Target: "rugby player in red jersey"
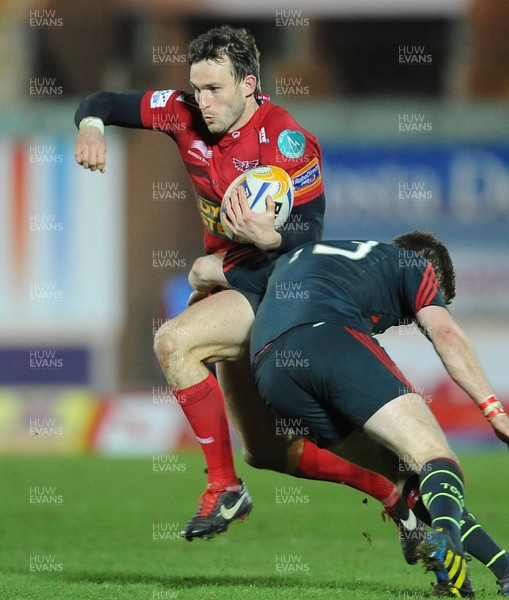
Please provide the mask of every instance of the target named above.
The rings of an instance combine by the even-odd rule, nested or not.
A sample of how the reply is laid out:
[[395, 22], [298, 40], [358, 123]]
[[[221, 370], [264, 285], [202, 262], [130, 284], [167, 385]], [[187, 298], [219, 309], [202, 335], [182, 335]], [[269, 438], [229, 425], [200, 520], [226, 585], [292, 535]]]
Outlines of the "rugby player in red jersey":
[[[234, 281], [237, 266], [248, 264], [254, 273], [278, 256], [299, 244], [321, 238], [325, 203], [321, 171], [321, 149], [316, 139], [299, 125], [286, 110], [270, 103], [268, 97], [260, 95], [259, 54], [253, 37], [245, 30], [226, 27], [210, 30], [190, 43], [189, 52], [191, 94], [180, 90], [145, 91], [124, 93], [98, 92], [84, 99], [76, 112], [75, 120], [80, 129], [75, 146], [75, 160], [86, 169], [104, 171], [106, 164], [104, 124], [149, 129], [166, 133], [176, 142], [193, 186], [204, 227], [205, 251], [224, 261], [225, 272]], [[229, 523], [246, 515], [252, 509], [252, 499], [235, 472], [224, 399], [243, 442], [245, 458], [249, 464], [308, 478], [349, 484], [370, 494], [395, 511], [398, 495], [393, 485], [382, 477], [351, 464], [303, 439], [292, 440], [277, 435], [276, 415], [267, 411], [257, 394], [249, 369], [247, 344], [254, 313], [247, 296], [233, 290], [227, 290], [192, 305], [180, 315], [162, 325], [155, 337], [155, 350], [166, 377], [202, 448], [207, 462], [208, 483], [198, 511], [182, 532], [185, 538], [208, 537], [226, 530]], [[271, 164], [284, 168], [291, 176], [295, 190], [295, 200], [290, 223], [278, 232], [274, 228], [274, 204], [269, 196], [266, 201], [267, 211], [261, 215], [252, 212], [241, 194], [233, 193], [227, 213], [232, 230], [250, 244], [240, 244], [225, 237], [219, 218], [220, 205], [227, 187], [241, 172], [262, 164]], [[203, 364], [218, 361], [217, 370], [224, 396], [216, 379]]]

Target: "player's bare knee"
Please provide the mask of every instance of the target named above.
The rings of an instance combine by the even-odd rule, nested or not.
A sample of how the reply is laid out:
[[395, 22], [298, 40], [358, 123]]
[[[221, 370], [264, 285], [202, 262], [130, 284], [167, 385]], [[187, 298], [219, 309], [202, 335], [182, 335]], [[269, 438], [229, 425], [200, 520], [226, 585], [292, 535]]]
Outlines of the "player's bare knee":
[[166, 362], [174, 356], [181, 353], [184, 345], [184, 340], [179, 328], [176, 319], [165, 321], [157, 331], [154, 337], [154, 351], [159, 361], [162, 363]]
[[429, 446], [424, 450], [421, 448], [417, 450], [400, 455], [400, 470], [417, 473], [421, 473], [422, 471], [427, 469], [427, 465], [432, 461], [438, 459], [448, 459], [457, 463], [458, 461], [457, 457], [449, 447], [439, 444]]

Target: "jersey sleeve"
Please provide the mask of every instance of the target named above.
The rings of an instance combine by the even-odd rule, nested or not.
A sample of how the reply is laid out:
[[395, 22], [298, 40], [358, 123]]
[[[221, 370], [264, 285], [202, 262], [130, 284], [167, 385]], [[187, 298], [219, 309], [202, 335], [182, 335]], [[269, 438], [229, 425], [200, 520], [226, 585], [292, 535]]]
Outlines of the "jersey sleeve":
[[287, 111], [272, 104], [272, 112], [268, 113], [266, 118], [267, 130], [260, 139], [267, 139], [270, 143], [262, 144], [262, 159], [264, 164], [272, 164], [285, 170], [291, 177], [294, 189], [294, 207], [311, 201], [324, 194], [324, 187], [322, 177], [322, 153], [320, 144], [314, 136], [299, 125]]
[[168, 90], [148, 91], [144, 94], [141, 103], [141, 117], [144, 128], [163, 132], [175, 139], [179, 134], [184, 132], [188, 128], [190, 121], [190, 112], [188, 108], [189, 95], [179, 90], [167, 89]]
[[[424, 307], [432, 305], [440, 306], [446, 308], [446, 303], [440, 291], [438, 279], [430, 262], [424, 267], [412, 267], [406, 269], [405, 278], [405, 294], [411, 310], [414, 315]], [[422, 260], [422, 258], [415, 260]]]
[[325, 207], [325, 196], [322, 194], [317, 197], [305, 203], [293, 207], [292, 211], [287, 222], [278, 230], [282, 238], [281, 244], [278, 249], [278, 252], [283, 253], [288, 251], [295, 247], [308, 242], [321, 240], [323, 235], [323, 227]]
[[312, 149], [312, 156], [309, 161], [297, 168], [290, 168], [286, 169], [291, 177], [294, 188], [294, 205], [297, 206], [307, 203], [324, 194], [324, 189], [322, 177], [321, 151], [320, 147], [316, 142], [316, 146], [310, 145]]
[[282, 253], [304, 243], [321, 239], [323, 232], [323, 224], [325, 208], [325, 197], [322, 176], [322, 152], [318, 140], [298, 124], [286, 110], [276, 105], [272, 105], [264, 120], [264, 127], [259, 133], [262, 164], [272, 164], [285, 170], [292, 180], [294, 191], [294, 201], [292, 211], [286, 223], [278, 230], [282, 237], [282, 241], [278, 251]]
[[75, 114], [75, 123], [78, 128], [81, 120], [89, 116], [97, 117], [101, 119], [105, 125], [113, 125], [131, 128], [143, 128], [140, 110], [145, 91], [135, 91], [120, 93], [105, 91], [98, 91], [84, 98], [80, 103]]

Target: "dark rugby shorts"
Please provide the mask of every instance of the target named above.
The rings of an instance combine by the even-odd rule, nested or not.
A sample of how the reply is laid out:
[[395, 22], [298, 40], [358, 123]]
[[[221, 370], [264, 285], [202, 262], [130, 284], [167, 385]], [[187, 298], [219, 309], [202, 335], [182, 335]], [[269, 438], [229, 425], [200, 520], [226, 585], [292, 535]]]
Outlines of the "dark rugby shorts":
[[236, 290], [243, 294], [250, 303], [255, 314], [262, 299], [265, 293], [268, 279], [273, 269], [274, 264], [280, 254], [273, 252], [267, 252], [250, 245], [236, 247], [227, 251], [223, 261], [223, 271], [226, 278], [230, 285]]
[[411, 391], [412, 387], [376, 340], [369, 335], [336, 323], [319, 323], [302, 325], [292, 328], [258, 353], [254, 363], [254, 375], [261, 396], [281, 417], [289, 419], [293, 425], [298, 424], [304, 435], [324, 449], [341, 442], [354, 428], [362, 428], [366, 421], [382, 407], [395, 398]]

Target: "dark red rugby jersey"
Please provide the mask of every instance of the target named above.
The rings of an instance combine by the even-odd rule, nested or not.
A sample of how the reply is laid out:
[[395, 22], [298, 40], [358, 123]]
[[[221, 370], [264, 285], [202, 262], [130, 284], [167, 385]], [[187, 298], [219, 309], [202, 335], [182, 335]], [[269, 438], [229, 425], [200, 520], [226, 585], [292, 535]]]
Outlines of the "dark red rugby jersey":
[[323, 193], [321, 149], [317, 139], [300, 126], [286, 110], [269, 102], [266, 96], [258, 97], [259, 107], [249, 122], [238, 130], [219, 138], [208, 131], [192, 94], [172, 89], [159, 91], [147, 91], [143, 97], [141, 107], [141, 117], [145, 128], [163, 131], [175, 140], [196, 194], [198, 207], [204, 226], [204, 244], [206, 253], [222, 252], [239, 245], [224, 234], [219, 217], [221, 201], [230, 183], [240, 174], [259, 165], [273, 165], [285, 169], [291, 177], [295, 188], [294, 206], [309, 202]]
[[418, 253], [389, 244], [373, 241], [333, 240], [320, 242], [309, 242], [294, 249], [278, 259], [268, 281], [265, 294], [259, 308], [251, 336], [252, 356], [285, 332], [300, 325], [322, 321], [348, 326], [365, 335], [378, 334], [406, 320], [411, 321], [422, 308], [432, 305], [447, 307], [439, 287], [438, 280], [431, 264]]

